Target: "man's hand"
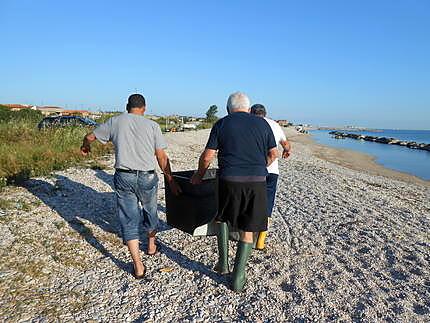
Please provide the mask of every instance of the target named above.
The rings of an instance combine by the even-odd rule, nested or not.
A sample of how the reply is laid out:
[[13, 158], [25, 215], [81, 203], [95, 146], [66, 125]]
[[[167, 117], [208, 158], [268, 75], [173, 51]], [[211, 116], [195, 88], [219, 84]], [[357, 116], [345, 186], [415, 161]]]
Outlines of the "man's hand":
[[291, 155], [291, 149], [289, 150], [284, 149], [282, 154], [282, 158], [286, 159], [287, 158]]
[[291, 145], [288, 140], [283, 140], [280, 142], [283, 148], [282, 158], [288, 158], [291, 154]]
[[202, 183], [202, 177], [197, 173], [199, 172], [195, 172], [192, 177], [190, 181], [192, 185], [198, 185]]
[[170, 189], [172, 193], [176, 196], [180, 195], [182, 192], [181, 188], [177, 182], [172, 178], [168, 183]]
[[200, 156], [198, 166], [198, 170], [195, 172], [190, 181], [193, 185], [197, 185], [202, 183], [202, 179], [210, 165], [215, 156], [216, 152], [216, 150], [208, 148], [204, 150]]
[[86, 157], [86, 155], [87, 157], [90, 151], [89, 147], [87, 147], [81, 146], [80, 151], [82, 156]]
[[91, 148], [90, 148], [92, 141], [93, 143], [96, 139], [96, 135], [95, 137], [94, 133], [89, 133], [84, 137], [82, 147], [81, 145], [80, 151], [83, 157], [88, 156], [89, 152], [90, 154]]

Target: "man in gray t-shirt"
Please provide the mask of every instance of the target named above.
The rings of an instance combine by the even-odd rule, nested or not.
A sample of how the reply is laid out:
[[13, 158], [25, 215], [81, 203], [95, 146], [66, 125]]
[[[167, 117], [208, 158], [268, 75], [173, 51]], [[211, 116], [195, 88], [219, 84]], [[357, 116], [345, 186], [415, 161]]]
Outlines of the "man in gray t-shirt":
[[162, 135], [160, 127], [156, 122], [145, 118], [141, 115], [126, 112], [110, 119], [105, 123], [96, 128], [93, 132], [97, 139], [104, 144], [111, 140], [115, 147], [115, 169], [150, 171], [155, 169], [155, 161], [154, 154], [155, 150], [168, 148]]
[[105, 144], [110, 141], [115, 145], [115, 168], [114, 183], [117, 200], [117, 212], [121, 226], [122, 238], [127, 245], [134, 263], [135, 277], [140, 279], [144, 276], [146, 269], [141, 260], [139, 250], [139, 228], [141, 224], [148, 235], [148, 254], [153, 255], [158, 251], [155, 242], [156, 227], [158, 223], [157, 206], [157, 198], [158, 180], [155, 170], [155, 158], [163, 172], [169, 186], [174, 194], [179, 194], [180, 189], [172, 177], [169, 159], [164, 150], [167, 146], [158, 124], [153, 121], [147, 119], [143, 116], [146, 108], [145, 98], [139, 94], [134, 94], [129, 97], [127, 105], [127, 112], [111, 118], [105, 123], [96, 128], [93, 132], [85, 136], [81, 150], [85, 157], [90, 151], [90, 146], [96, 139]]

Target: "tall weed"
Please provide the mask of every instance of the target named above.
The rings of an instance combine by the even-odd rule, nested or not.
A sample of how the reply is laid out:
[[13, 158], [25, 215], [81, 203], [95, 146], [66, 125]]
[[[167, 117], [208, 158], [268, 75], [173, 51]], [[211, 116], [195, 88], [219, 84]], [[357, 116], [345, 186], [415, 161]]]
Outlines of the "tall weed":
[[[84, 135], [92, 129], [87, 128], [77, 127], [69, 127], [54, 129], [43, 130], [41, 131], [37, 129], [37, 124], [32, 120], [24, 119], [22, 120], [11, 120], [0, 122], [0, 187], [6, 184], [12, 184], [21, 182], [33, 176], [45, 175], [55, 170], [59, 170], [72, 166], [82, 164], [85, 158], [80, 155], [80, 148]], [[112, 151], [112, 146], [95, 143], [93, 146], [91, 157], [96, 158]]]

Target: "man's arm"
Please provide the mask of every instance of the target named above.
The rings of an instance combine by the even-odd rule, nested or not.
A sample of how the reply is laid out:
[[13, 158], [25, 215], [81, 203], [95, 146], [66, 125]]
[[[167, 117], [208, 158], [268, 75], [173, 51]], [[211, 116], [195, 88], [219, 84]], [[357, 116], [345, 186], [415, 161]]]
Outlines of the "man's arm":
[[112, 122], [112, 118], [108, 119], [105, 123], [100, 125], [90, 133], [89, 133], [84, 137], [82, 146], [81, 147], [81, 154], [86, 157], [91, 150], [91, 145], [96, 139], [100, 141], [102, 144], [106, 144], [110, 139], [111, 135]]
[[86, 135], [83, 140], [83, 143], [80, 149], [81, 153], [83, 156], [87, 156], [88, 154], [91, 150], [91, 144], [97, 139], [94, 133], [91, 132]]
[[270, 149], [267, 155], [267, 167], [271, 165], [273, 162], [278, 156], [278, 154], [277, 147], [275, 147]]
[[215, 156], [216, 152], [216, 150], [212, 149], [205, 149], [201, 155], [199, 159], [199, 162], [198, 169], [191, 179], [191, 183], [194, 184], [200, 184], [202, 181], [202, 179], [210, 165]]
[[291, 145], [288, 140], [281, 140], [280, 143], [283, 148], [282, 157], [283, 158], [288, 158], [290, 156], [291, 152]]
[[164, 150], [164, 149], [159, 148], [161, 149], [155, 149], [155, 154], [158, 164], [164, 175], [173, 194], [178, 195], [181, 191], [180, 187], [179, 186], [174, 180], [171, 170], [169, 158]]

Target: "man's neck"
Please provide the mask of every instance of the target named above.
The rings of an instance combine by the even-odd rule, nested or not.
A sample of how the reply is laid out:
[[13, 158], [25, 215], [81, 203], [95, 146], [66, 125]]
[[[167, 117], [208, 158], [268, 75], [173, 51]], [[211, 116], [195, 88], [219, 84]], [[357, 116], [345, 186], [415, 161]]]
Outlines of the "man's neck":
[[236, 109], [234, 110], [230, 113], [235, 113], [240, 112], [249, 113], [249, 109]]
[[132, 109], [128, 112], [131, 114], [139, 115], [143, 116], [145, 112], [145, 110], [141, 109]]

